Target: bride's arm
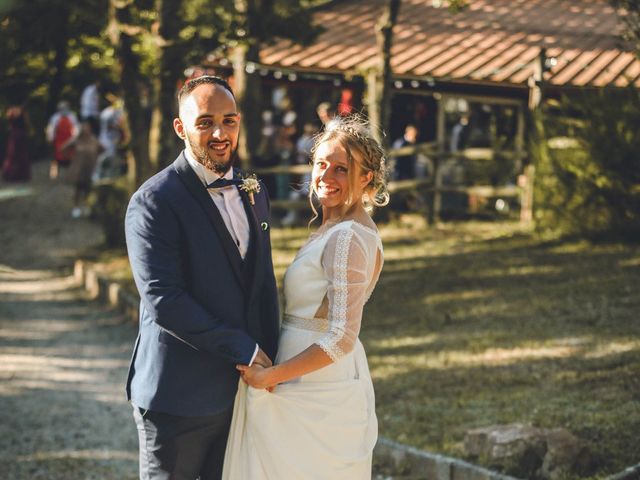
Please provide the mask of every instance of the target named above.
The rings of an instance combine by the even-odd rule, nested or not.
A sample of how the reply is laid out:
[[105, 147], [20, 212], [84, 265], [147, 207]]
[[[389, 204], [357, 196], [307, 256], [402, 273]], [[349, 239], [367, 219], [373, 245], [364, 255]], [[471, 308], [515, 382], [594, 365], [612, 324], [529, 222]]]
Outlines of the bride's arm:
[[246, 382], [256, 388], [264, 388], [293, 379], [320, 369], [338, 360], [353, 350], [360, 329], [363, 307], [366, 300], [366, 290], [371, 280], [368, 266], [371, 261], [366, 253], [371, 250], [365, 245], [364, 240], [351, 229], [342, 229], [332, 235], [327, 243], [322, 260], [323, 270], [330, 284], [327, 290], [329, 331], [315, 343], [294, 357], [278, 365], [269, 368], [238, 366]]

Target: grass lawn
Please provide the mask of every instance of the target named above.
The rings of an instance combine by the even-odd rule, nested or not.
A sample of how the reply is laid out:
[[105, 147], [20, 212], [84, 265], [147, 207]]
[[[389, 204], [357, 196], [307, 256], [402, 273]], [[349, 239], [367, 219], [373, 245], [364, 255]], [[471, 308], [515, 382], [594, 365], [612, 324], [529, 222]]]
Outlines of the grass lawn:
[[[640, 245], [594, 244], [582, 241], [557, 242], [540, 240], [514, 223], [469, 222], [444, 224], [436, 228], [427, 228], [420, 217], [408, 216], [381, 228], [385, 252], [385, 263], [381, 279], [365, 311], [361, 337], [367, 351], [376, 389], [380, 435], [429, 451], [463, 457], [462, 441], [466, 430], [496, 424], [519, 422], [545, 428], [564, 427], [589, 443], [598, 460], [597, 478], [640, 462]], [[278, 280], [309, 233], [305, 228], [272, 230], [274, 261]]]
[[[380, 434], [428, 451], [463, 457], [462, 441], [466, 430], [496, 424], [519, 422], [545, 428], [564, 427], [588, 442], [597, 456], [600, 476], [640, 462], [640, 246], [613, 244], [592, 245], [586, 242], [543, 242], [514, 223], [464, 222], [428, 229], [420, 218], [408, 216], [397, 223], [381, 227], [385, 253], [385, 263], [379, 284], [365, 310], [361, 338], [367, 351], [376, 389]], [[307, 229], [273, 230], [274, 262], [279, 279], [306, 237]]]

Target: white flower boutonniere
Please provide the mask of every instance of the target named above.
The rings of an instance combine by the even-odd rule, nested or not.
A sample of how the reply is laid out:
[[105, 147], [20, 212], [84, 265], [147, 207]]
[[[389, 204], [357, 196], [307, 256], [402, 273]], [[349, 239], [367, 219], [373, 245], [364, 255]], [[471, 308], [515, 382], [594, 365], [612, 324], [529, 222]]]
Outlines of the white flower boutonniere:
[[258, 180], [255, 174], [249, 176], [242, 179], [242, 184], [238, 187], [247, 193], [250, 201], [251, 205], [255, 205], [254, 194], [259, 193], [261, 188]]

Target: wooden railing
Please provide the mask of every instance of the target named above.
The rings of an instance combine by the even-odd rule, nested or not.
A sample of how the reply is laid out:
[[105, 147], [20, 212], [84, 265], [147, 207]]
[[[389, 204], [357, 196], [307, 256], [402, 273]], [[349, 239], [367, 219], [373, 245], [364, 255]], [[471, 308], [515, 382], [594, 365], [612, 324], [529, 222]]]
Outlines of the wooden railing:
[[[439, 167], [446, 161], [454, 159], [462, 159], [474, 161], [491, 161], [498, 155], [514, 160], [526, 158], [526, 153], [511, 150], [501, 150], [497, 151], [489, 148], [470, 148], [453, 153], [443, 151], [435, 142], [414, 145], [391, 150], [387, 153], [390, 158], [409, 155], [420, 154], [424, 155], [432, 161], [435, 170], [429, 178], [420, 178], [392, 181], [387, 185], [390, 193], [413, 193], [430, 198], [431, 211], [427, 212], [430, 221], [438, 220], [440, 213], [441, 197], [443, 193], [453, 192], [466, 194], [470, 198], [469, 207], [472, 214], [478, 199], [495, 198], [518, 199], [521, 207], [520, 216], [521, 220], [526, 221], [532, 217], [529, 209], [531, 193], [527, 180], [527, 172], [523, 173], [518, 180], [518, 185], [499, 186], [481, 185], [443, 185]], [[283, 174], [303, 175], [311, 172], [311, 165], [293, 165], [291, 166], [277, 166], [252, 170], [259, 176], [265, 176]], [[271, 202], [272, 208], [279, 210], [304, 210], [309, 208], [309, 202], [305, 199], [297, 200], [275, 200]]]

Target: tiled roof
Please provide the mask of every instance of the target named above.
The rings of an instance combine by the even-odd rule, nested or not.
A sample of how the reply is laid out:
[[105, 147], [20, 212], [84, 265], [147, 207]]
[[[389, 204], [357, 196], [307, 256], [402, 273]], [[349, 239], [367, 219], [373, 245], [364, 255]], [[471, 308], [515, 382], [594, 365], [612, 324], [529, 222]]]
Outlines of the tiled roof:
[[[560, 86], [640, 86], [640, 60], [624, 47], [618, 36], [620, 26], [614, 9], [604, 0], [470, 0], [466, 10], [452, 15], [442, 0], [403, 0], [398, 21], [394, 31], [392, 54], [392, 68], [397, 78], [432, 78], [445, 81], [521, 85], [532, 75], [533, 65], [541, 47], [547, 47], [547, 56], [556, 58], [556, 64], [544, 75], [547, 82]], [[334, 2], [315, 12], [313, 21], [327, 29], [308, 47], [282, 40], [261, 49], [261, 63], [275, 67], [328, 73], [361, 72], [374, 65], [376, 60], [375, 25], [387, 0], [345, 0]]]

